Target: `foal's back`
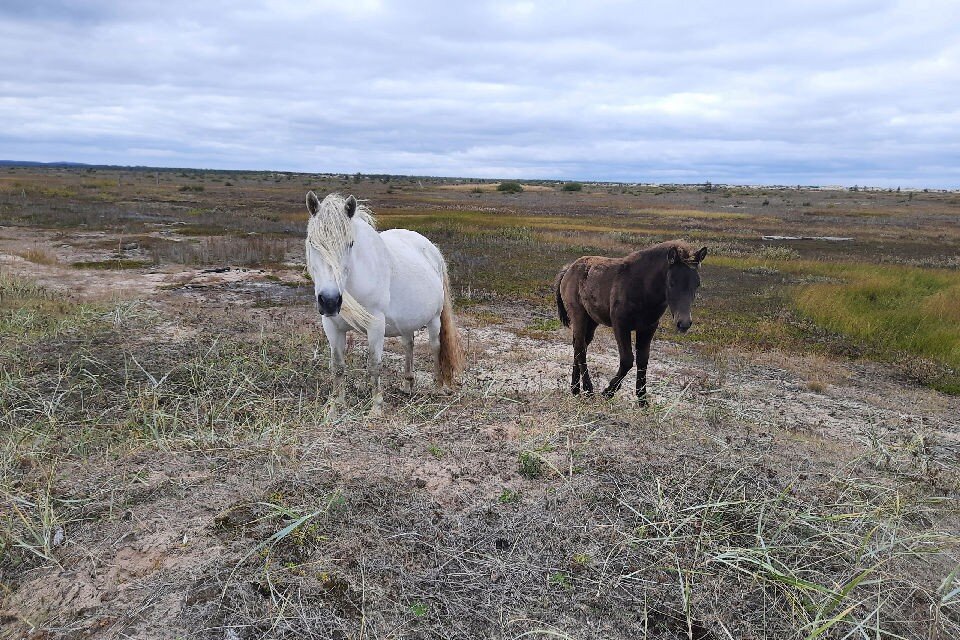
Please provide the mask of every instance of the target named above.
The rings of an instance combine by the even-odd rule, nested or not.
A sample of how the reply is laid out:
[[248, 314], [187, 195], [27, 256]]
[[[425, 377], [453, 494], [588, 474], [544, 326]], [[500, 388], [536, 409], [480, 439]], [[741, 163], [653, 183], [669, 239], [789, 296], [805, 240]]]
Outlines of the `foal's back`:
[[627, 258], [613, 258], [598, 256], [583, 256], [566, 267], [560, 276], [559, 291], [564, 305], [576, 322], [580, 313], [589, 316], [595, 323], [610, 326], [611, 322], [610, 315], [611, 298], [620, 277], [626, 270], [628, 265]]

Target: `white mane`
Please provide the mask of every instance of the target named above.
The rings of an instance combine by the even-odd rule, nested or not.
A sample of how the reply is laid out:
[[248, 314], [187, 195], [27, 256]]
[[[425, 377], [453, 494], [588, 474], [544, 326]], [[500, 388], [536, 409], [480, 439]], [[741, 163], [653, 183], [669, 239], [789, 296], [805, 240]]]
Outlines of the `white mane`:
[[[363, 306], [344, 289], [343, 274], [343, 261], [347, 248], [355, 241], [352, 220], [345, 215], [346, 198], [337, 193], [331, 193], [323, 199], [316, 214], [311, 217], [308, 223], [306, 241], [309, 249], [311, 246], [331, 269], [342, 296], [342, 303], [340, 313], [344, 320], [359, 331], [365, 331], [371, 324], [373, 317]], [[376, 221], [374, 215], [365, 205], [358, 203], [354, 214], [376, 230]]]

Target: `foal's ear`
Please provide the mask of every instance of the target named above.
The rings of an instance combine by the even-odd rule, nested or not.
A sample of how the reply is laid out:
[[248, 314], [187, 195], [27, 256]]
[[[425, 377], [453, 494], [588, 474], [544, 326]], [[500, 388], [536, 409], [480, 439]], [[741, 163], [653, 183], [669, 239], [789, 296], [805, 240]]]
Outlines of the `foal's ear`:
[[703, 261], [707, 254], [707, 247], [703, 247], [694, 255], [695, 262], [699, 263]]
[[356, 198], [351, 194], [347, 199], [345, 203], [345, 208], [344, 210], [348, 218], [352, 218], [356, 212], [357, 206], [357, 202]]
[[306, 205], [311, 216], [315, 216], [318, 211], [320, 206], [320, 202], [318, 198], [315, 193], [311, 189], [306, 195]]
[[672, 265], [676, 263], [678, 259], [678, 249], [674, 246], [669, 248], [667, 259], [668, 257], [668, 264]]

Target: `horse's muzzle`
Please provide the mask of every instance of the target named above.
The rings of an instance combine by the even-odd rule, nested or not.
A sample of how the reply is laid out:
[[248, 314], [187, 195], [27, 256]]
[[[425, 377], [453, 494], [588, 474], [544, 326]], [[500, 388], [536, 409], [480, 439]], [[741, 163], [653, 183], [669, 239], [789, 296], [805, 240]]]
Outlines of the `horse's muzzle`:
[[332, 317], [337, 315], [340, 311], [342, 303], [342, 294], [338, 294], [334, 296], [325, 295], [321, 293], [317, 297], [317, 303], [319, 312], [324, 316]]
[[692, 320], [680, 320], [676, 322], [676, 328], [678, 332], [682, 334], [687, 332], [692, 324]]

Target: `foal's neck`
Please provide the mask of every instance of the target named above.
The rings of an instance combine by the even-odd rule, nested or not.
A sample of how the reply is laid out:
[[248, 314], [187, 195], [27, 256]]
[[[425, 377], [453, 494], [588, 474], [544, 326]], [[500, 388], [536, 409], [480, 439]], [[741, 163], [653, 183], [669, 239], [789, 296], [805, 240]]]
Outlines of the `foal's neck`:
[[635, 286], [630, 289], [648, 304], [666, 304], [666, 281], [668, 269], [667, 253], [656, 248], [636, 251], [623, 258], [628, 266], [628, 272], [635, 281]]

